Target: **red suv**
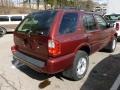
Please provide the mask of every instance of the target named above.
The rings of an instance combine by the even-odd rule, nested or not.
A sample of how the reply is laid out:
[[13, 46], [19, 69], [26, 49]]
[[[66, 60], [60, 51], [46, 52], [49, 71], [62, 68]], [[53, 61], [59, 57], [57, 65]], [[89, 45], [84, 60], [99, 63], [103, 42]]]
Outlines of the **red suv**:
[[59, 72], [63, 72], [63, 75], [74, 80], [78, 80], [82, 78], [85, 75], [88, 68], [89, 61], [88, 56], [91, 54], [104, 48], [109, 50], [110, 52], [114, 51], [114, 50], [116, 46], [116, 39], [117, 35], [114, 29], [109, 27], [111, 26], [110, 25], [106, 23], [106, 22], [103, 17], [97, 14], [76, 10], [50, 10], [46, 11], [42, 11], [33, 13], [27, 16], [16, 29], [14, 33], [14, 39], [15, 45], [11, 47], [12, 52], [13, 54], [13, 58], [23, 63], [33, 69], [39, 72], [41, 72], [49, 74], [54, 74]]

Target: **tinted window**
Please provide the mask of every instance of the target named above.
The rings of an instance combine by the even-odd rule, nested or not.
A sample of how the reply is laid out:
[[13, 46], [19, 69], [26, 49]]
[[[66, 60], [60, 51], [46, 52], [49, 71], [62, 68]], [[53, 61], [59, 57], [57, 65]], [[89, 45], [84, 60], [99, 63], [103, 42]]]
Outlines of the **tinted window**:
[[78, 14], [76, 13], [65, 13], [62, 19], [59, 32], [62, 34], [70, 33], [75, 32], [77, 23]]
[[0, 16], [0, 21], [9, 21], [9, 17], [7, 16]]
[[107, 20], [120, 20], [120, 14], [115, 14], [111, 15], [106, 15], [105, 18]]
[[56, 14], [56, 11], [43, 11], [45, 12], [34, 13], [31, 15], [30, 15], [27, 17], [26, 18], [18, 28], [18, 30], [16, 31], [23, 32], [29, 32], [30, 31], [34, 34], [40, 34], [47, 35], [51, 26], [52, 23]]
[[99, 15], [95, 15], [95, 18], [97, 22], [100, 29], [106, 29], [107, 27], [106, 28], [107, 24], [106, 21], [100, 16]]
[[96, 30], [96, 25], [93, 15], [84, 15], [83, 18], [83, 23], [86, 30], [91, 31]]
[[22, 20], [22, 16], [12, 16], [11, 19], [11, 21], [21, 21]]

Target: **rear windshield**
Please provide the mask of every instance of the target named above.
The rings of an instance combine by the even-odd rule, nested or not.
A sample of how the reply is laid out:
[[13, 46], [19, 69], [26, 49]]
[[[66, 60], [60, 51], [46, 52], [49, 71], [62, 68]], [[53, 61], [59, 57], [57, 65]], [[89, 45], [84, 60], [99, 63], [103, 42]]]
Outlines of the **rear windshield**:
[[22, 23], [20, 25], [17, 30], [17, 32], [27, 33], [32, 32], [30, 33], [35, 34], [48, 35], [51, 25], [53, 22], [54, 18], [56, 14], [56, 11], [42, 11], [44, 12], [34, 13], [26, 17]]

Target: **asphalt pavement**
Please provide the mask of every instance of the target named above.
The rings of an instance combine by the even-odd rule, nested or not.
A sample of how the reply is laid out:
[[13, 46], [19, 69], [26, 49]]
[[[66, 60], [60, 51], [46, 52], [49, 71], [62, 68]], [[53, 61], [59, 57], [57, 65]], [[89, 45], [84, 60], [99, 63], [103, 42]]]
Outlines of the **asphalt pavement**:
[[[13, 61], [12, 54], [10, 49], [12, 45], [14, 45], [13, 39], [13, 35], [12, 34], [8, 34], [1, 37], [0, 38], [0, 90], [120, 90], [120, 49], [120, 42], [118, 42], [116, 49], [114, 53], [101, 52], [97, 52], [94, 54], [90, 56], [89, 70], [88, 71], [86, 75], [82, 80], [78, 81], [72, 81], [68, 79], [63, 77], [60, 73], [55, 75], [48, 75], [41, 73], [39, 73], [22, 64], [18, 65], [17, 63]], [[15, 66], [16, 64], [16, 68]]]

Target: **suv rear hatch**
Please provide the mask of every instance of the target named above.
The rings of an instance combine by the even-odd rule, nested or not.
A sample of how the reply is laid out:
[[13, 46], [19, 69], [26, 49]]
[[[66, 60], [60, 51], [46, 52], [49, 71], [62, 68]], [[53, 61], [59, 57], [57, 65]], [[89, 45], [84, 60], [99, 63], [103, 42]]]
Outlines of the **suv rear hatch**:
[[49, 33], [50, 29], [55, 17], [56, 13], [56, 11], [42, 11], [44, 12], [39, 12], [28, 15], [22, 22], [18, 27], [15, 32], [14, 35], [15, 46], [16, 44], [18, 48], [18, 51], [20, 51], [26, 54], [30, 55], [34, 57], [39, 58], [43, 60], [47, 60], [48, 58], [48, 45]]

